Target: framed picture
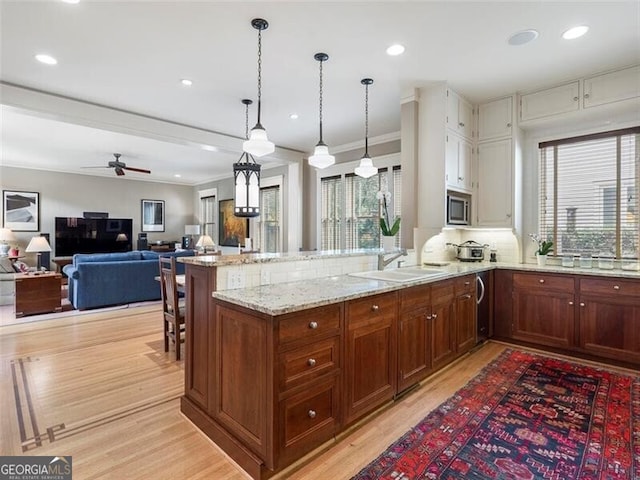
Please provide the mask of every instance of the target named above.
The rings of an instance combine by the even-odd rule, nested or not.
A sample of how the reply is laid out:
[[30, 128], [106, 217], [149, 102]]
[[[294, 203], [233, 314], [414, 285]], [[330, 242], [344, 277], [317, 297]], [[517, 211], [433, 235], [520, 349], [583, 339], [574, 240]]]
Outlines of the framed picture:
[[234, 199], [219, 201], [219, 244], [223, 246], [239, 246], [249, 235], [249, 220], [234, 216]]
[[144, 199], [141, 201], [142, 215], [142, 232], [165, 232], [165, 201], [161, 200], [148, 200]]
[[40, 213], [39, 192], [30, 192], [3, 190], [3, 226], [14, 231], [18, 231], [35, 232], [39, 231], [39, 219]]

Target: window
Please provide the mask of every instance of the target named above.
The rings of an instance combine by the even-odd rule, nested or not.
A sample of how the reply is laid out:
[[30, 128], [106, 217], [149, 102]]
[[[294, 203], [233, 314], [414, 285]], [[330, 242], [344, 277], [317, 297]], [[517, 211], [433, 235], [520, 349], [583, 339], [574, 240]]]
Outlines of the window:
[[280, 186], [272, 186], [260, 189], [260, 243], [259, 248], [261, 252], [278, 252], [280, 243]]
[[[380, 168], [378, 174], [366, 179], [359, 177], [352, 173], [321, 178], [320, 186], [321, 204], [321, 219], [320, 246], [321, 250], [372, 248], [379, 248], [381, 244], [379, 220], [382, 213], [380, 203], [377, 197], [377, 192], [381, 190], [389, 190], [392, 195], [390, 214], [400, 216], [401, 194], [401, 170], [399, 165], [392, 168]], [[399, 233], [396, 237], [397, 246], [400, 240]]]
[[203, 230], [201, 233], [203, 235], [209, 235], [212, 239], [215, 238], [214, 233], [216, 230], [215, 224], [216, 212], [216, 196], [206, 196], [200, 198], [201, 215]]
[[640, 225], [638, 217], [639, 206], [637, 193], [640, 180], [640, 160], [639, 149], [640, 127], [548, 142], [540, 143], [540, 232], [543, 238], [553, 238], [555, 255], [567, 254], [605, 256], [613, 256], [617, 258], [638, 258], [638, 249], [640, 234]]

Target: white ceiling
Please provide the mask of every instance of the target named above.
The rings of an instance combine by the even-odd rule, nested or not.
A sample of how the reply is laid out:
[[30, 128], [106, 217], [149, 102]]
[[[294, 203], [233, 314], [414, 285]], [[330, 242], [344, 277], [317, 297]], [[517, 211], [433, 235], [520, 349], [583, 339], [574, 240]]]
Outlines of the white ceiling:
[[[244, 108], [239, 100], [256, 96], [256, 65], [257, 31], [250, 26], [251, 18], [264, 17], [271, 25], [263, 34], [263, 123], [271, 140], [281, 147], [307, 153], [314, 148], [318, 133], [318, 64], [312, 56], [322, 50], [331, 56], [324, 66], [324, 140], [332, 148], [364, 139], [364, 91], [359, 79], [369, 76], [376, 82], [370, 89], [370, 138], [399, 131], [401, 93], [438, 81], [445, 81], [473, 102], [546, 86], [594, 73], [640, 62], [640, 1], [488, 2], [428, 1], [342, 2], [93, 1], [82, 0], [76, 5], [56, 1], [0, 1], [0, 78], [3, 82], [189, 126], [197, 133], [217, 132], [233, 139], [211, 134], [211, 142], [186, 142], [165, 132], [142, 135], [127, 122], [115, 127], [68, 117], [63, 111], [46, 115], [2, 98], [1, 123], [2, 146], [0, 164], [91, 174], [114, 175], [113, 170], [80, 168], [107, 163], [117, 151], [130, 166], [152, 169], [152, 176], [129, 172], [125, 178], [195, 184], [230, 174], [244, 135]], [[541, 35], [531, 44], [515, 47], [506, 44], [511, 34], [532, 27]], [[563, 30], [579, 24], [589, 25], [589, 34], [572, 42], [560, 39]], [[385, 48], [396, 41], [405, 45], [407, 51], [400, 57], [387, 57]], [[46, 66], [33, 60], [36, 53], [47, 53], [59, 59], [56, 66]], [[193, 87], [181, 86], [181, 78], [193, 79]], [[202, 150], [203, 143], [217, 146], [217, 152]], [[291, 161], [291, 152], [282, 151], [278, 158]], [[249, 128], [256, 122], [253, 108]], [[288, 119], [295, 111], [299, 120]]]

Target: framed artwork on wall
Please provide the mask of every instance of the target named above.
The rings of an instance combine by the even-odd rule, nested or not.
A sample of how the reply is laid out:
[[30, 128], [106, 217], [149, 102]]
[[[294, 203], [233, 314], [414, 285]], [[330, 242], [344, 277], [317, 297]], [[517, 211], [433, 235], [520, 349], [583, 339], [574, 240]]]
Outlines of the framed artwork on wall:
[[40, 215], [39, 192], [34, 192], [3, 190], [3, 226], [14, 231], [36, 232], [39, 231], [39, 219]]
[[223, 246], [239, 246], [249, 235], [249, 220], [234, 216], [234, 199], [219, 201], [219, 244]]
[[143, 199], [141, 200], [142, 218], [142, 232], [165, 232], [165, 200], [149, 200]]

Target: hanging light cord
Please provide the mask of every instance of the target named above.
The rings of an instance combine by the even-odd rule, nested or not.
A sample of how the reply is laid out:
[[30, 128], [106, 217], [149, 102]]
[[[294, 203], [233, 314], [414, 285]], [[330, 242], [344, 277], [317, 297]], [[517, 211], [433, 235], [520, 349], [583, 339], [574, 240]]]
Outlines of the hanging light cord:
[[247, 102], [245, 105], [245, 139], [248, 140], [249, 138], [249, 105]]
[[258, 90], [257, 95], [258, 105], [257, 120], [257, 124], [260, 125], [261, 103], [261, 79], [262, 51], [261, 34], [262, 30], [259, 29], [258, 32]]
[[368, 93], [369, 85], [365, 83], [365, 157], [368, 157], [368, 127], [369, 129], [368, 122], [368, 117], [369, 113], [368, 106]]
[[319, 143], [322, 144], [323, 142], [323, 124], [322, 126], [323, 118], [323, 62], [324, 61], [320, 60], [320, 65], [319, 94], [319, 130], [320, 136]]

